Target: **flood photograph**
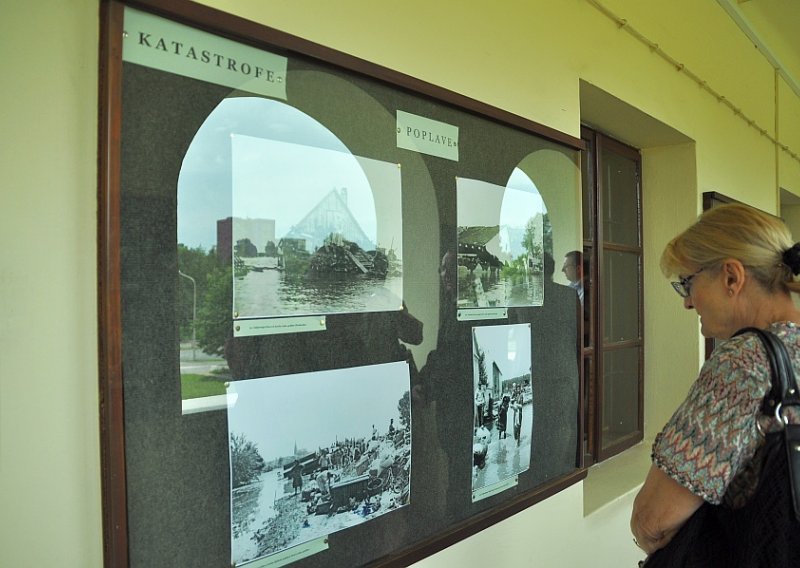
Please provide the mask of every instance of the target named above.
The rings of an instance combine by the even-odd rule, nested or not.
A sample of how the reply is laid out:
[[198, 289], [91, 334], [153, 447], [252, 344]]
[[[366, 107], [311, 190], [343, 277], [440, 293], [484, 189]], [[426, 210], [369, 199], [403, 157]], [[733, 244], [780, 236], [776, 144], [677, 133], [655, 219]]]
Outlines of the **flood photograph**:
[[371, 520], [409, 504], [411, 481], [411, 417], [409, 368], [406, 362], [394, 363], [230, 382], [227, 393], [234, 399], [228, 410], [231, 475], [231, 562], [237, 565], [268, 556], [324, 536]]
[[236, 134], [232, 139], [232, 222], [231, 233], [234, 317], [243, 318], [398, 310], [402, 304], [402, 240], [401, 175], [399, 166], [338, 151]]
[[533, 428], [531, 341], [530, 324], [507, 325], [473, 327], [473, 367], [474, 421], [472, 429], [473, 450], [472, 491], [495, 484], [530, 469], [531, 439]]
[[540, 195], [531, 181], [527, 184], [514, 183], [521, 177], [528, 178], [521, 171], [516, 170], [505, 187], [478, 180], [463, 178], [457, 179], [458, 308], [498, 308], [522, 306], [541, 306], [544, 300], [543, 249], [543, 221], [546, 211]]

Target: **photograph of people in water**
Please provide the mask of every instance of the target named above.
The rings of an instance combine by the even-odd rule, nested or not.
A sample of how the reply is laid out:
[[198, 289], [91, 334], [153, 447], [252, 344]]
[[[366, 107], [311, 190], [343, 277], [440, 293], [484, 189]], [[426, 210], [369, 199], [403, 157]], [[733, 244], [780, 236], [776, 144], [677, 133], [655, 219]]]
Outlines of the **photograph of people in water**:
[[533, 423], [531, 345], [531, 333], [530, 324], [504, 325], [473, 327], [473, 383], [474, 389], [473, 462], [472, 491], [497, 484], [530, 468], [531, 449], [531, 438]]

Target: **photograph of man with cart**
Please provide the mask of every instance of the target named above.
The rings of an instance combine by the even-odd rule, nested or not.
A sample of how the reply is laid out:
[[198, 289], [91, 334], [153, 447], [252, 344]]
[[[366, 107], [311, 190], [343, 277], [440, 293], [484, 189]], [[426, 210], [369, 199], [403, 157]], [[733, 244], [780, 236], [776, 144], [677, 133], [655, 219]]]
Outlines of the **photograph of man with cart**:
[[[231, 469], [231, 561], [237, 565], [267, 556], [370, 520], [409, 504], [411, 477], [411, 423], [409, 369], [406, 361], [377, 365], [230, 382], [228, 393], [234, 400], [228, 410]], [[374, 431], [373, 424], [391, 424], [391, 430]], [[276, 401], [302, 401], [302, 411], [294, 404], [276, 404]]]

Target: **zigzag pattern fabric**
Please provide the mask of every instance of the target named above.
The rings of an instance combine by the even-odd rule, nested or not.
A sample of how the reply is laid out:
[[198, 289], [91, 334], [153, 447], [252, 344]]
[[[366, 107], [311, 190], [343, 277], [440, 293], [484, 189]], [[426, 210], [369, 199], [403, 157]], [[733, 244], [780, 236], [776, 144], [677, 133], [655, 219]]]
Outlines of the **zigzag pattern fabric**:
[[[673, 479], [709, 503], [718, 504], [724, 502], [732, 508], [742, 507], [754, 491], [763, 459], [758, 451], [765, 441], [756, 424], [760, 420], [763, 431], [777, 429], [774, 419], [759, 418], [761, 403], [770, 387], [770, 367], [763, 347], [756, 335], [748, 334], [733, 338], [719, 345], [703, 366], [687, 397], [656, 438], [653, 447], [653, 463]], [[791, 321], [772, 324], [769, 329], [783, 341], [793, 362], [796, 375], [800, 376], [800, 331]]]

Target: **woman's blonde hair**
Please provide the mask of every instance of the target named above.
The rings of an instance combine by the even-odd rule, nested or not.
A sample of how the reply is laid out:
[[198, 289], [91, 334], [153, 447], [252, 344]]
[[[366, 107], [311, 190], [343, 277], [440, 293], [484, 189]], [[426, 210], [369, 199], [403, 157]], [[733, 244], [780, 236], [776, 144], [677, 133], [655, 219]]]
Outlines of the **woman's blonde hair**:
[[751, 275], [769, 292], [787, 291], [800, 293], [800, 282], [794, 282], [794, 274], [800, 273], [800, 245], [794, 245], [791, 234], [781, 219], [742, 204], [727, 204], [710, 209], [702, 214], [694, 224], [669, 242], [662, 253], [660, 265], [663, 273], [667, 276], [714, 266], [729, 258], [737, 259], [746, 267]]

